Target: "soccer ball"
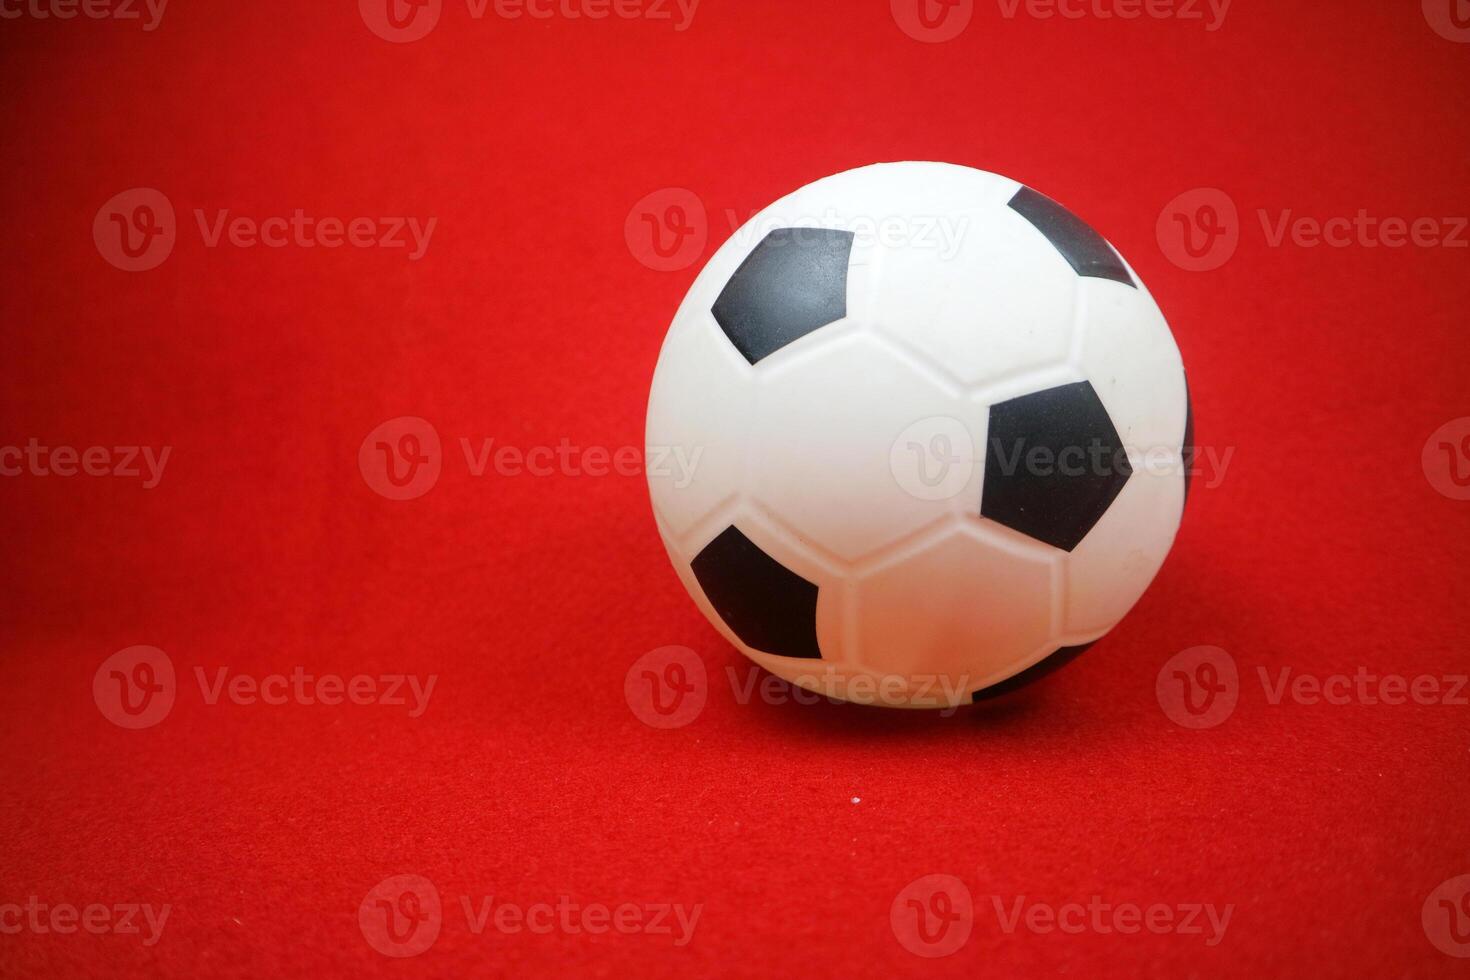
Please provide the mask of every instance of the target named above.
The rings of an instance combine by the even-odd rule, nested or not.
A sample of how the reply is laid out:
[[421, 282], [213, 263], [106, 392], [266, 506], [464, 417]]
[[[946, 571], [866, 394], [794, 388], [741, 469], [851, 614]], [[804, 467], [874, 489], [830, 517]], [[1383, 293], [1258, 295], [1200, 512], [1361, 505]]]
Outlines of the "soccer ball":
[[790, 682], [840, 699], [905, 707], [945, 707], [1012, 688], [1059, 666], [1112, 629], [1142, 595], [1171, 548], [1186, 498], [1191, 421], [1184, 367], [1170, 331], [1152, 296], [1112, 246], [1062, 205], [1011, 179], [951, 164], [907, 162], [863, 167], [811, 183], [760, 212], [717, 251], [688, 291], [663, 344], [652, 385], [646, 430], [651, 498], [660, 534], [685, 587], [714, 626], [753, 661]]

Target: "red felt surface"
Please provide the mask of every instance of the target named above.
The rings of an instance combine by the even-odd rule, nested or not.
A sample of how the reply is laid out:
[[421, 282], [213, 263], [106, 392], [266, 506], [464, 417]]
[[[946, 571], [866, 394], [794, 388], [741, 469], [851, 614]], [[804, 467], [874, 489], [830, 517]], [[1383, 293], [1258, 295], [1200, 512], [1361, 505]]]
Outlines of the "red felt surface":
[[[1432, 32], [1418, 3], [1238, 4], [1218, 31], [1181, 19], [1039, 19], [982, 2], [958, 39], [923, 45], [903, 34], [883, 0], [790, 3], [704, 0], [688, 30], [645, 19], [477, 19], [447, 0], [438, 28], [417, 43], [390, 44], [368, 31], [353, 2], [171, 4], [157, 31], [120, 21], [21, 18], [0, 22], [0, 93], [8, 174], [0, 193], [0, 445], [173, 447], [162, 481], [26, 474], [0, 479], [0, 903], [170, 905], [158, 943], [123, 934], [0, 933], [0, 972], [9, 975], [736, 975], [1455, 976], [1466, 966], [1430, 943], [1420, 909], [1439, 883], [1470, 871], [1470, 707], [1270, 702], [1256, 672], [1463, 675], [1469, 505], [1434, 490], [1419, 463], [1429, 433], [1470, 410], [1464, 381], [1470, 250], [1269, 245], [1257, 215], [1443, 217], [1470, 213], [1465, 101], [1470, 49]], [[472, 476], [459, 445], [640, 447], [647, 388], [665, 327], [698, 266], [654, 272], [625, 243], [629, 209], [662, 187], [691, 189], [709, 212], [707, 256], [744, 216], [809, 180], [870, 161], [944, 159], [1012, 175], [1065, 202], [1119, 245], [1170, 317], [1191, 378], [1199, 442], [1236, 455], [1219, 486], [1196, 485], [1173, 556], [1125, 624], [1078, 662], [1023, 693], [949, 717], [827, 705], [739, 703], [725, 673], [747, 665], [698, 614], [666, 562], [640, 476]], [[286, 215], [437, 217], [429, 250], [206, 247], [193, 214]], [[207, 703], [194, 675], [434, 674], [438, 683], [421, 718], [393, 706]], [[651, 934], [473, 932], [459, 904], [681, 903], [703, 907], [691, 943]], [[1233, 904], [1225, 936], [1004, 931], [992, 904]], [[406, 414], [430, 420], [444, 441], [442, 477], [423, 498], [395, 503], [372, 491], [358, 468], [358, 445], [379, 422]], [[178, 244], [158, 269], [129, 274], [103, 261], [90, 232], [104, 201], [135, 186], [163, 191], [178, 213]], [[1195, 186], [1224, 189], [1240, 208], [1240, 250], [1215, 272], [1184, 272], [1162, 252], [1154, 226], [1165, 203]], [[1154, 679], [1173, 654], [1203, 643], [1227, 649], [1241, 669], [1240, 705], [1223, 725], [1188, 731], [1161, 711]], [[941, 872], [962, 880], [976, 902], [972, 938], [947, 959], [915, 957], [894, 937], [889, 904], [915, 878]], [[91, 681], [107, 656], [138, 643], [165, 650], [180, 677], [174, 709], [157, 726], [130, 732], [103, 717]], [[398, 873], [431, 880], [445, 903], [439, 939], [417, 958], [389, 960], [366, 941], [357, 913], [370, 888]], [[622, 696], [628, 667], [649, 649], [691, 646], [711, 675], [706, 709], [685, 728], [643, 725]]]

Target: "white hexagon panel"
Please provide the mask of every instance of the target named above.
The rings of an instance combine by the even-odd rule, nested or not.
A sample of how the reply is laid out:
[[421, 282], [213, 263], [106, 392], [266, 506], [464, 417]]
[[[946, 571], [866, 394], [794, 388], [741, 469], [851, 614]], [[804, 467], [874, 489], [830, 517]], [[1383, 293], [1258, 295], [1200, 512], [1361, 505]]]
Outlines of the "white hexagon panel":
[[1112, 246], [1062, 205], [1008, 178], [944, 163], [900, 163], [867, 167], [818, 181], [768, 207], [723, 245], [699, 275], [675, 317], [655, 371], [648, 414], [648, 458], [694, 460], [693, 467], [648, 467], [659, 530], [682, 580], [712, 624], [752, 659], [790, 681], [845, 699], [893, 706], [936, 707], [1007, 691], [1064, 663], [1117, 624], [1151, 581], [1172, 544], [1182, 510], [1190, 412], [1180, 356], [1155, 302]]

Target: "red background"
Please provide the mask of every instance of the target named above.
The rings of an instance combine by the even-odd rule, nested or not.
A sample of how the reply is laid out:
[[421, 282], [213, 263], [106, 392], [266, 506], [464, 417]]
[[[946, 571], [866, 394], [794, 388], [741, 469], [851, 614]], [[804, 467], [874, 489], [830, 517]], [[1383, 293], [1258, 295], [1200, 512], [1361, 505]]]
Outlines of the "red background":
[[[1470, 411], [1464, 386], [1468, 251], [1448, 248], [1269, 247], [1256, 215], [1447, 217], [1470, 211], [1465, 95], [1470, 49], [1431, 32], [1417, 2], [1239, 3], [1215, 33], [1198, 21], [1006, 18], [988, 1], [955, 41], [922, 45], [900, 31], [885, 2], [704, 0], [687, 32], [664, 20], [475, 19], [455, 0], [423, 41], [392, 45], [369, 32], [353, 2], [174, 3], [158, 28], [95, 20], [0, 20], [0, 92], [9, 175], [0, 191], [0, 444], [173, 446], [163, 481], [24, 475], [1, 479], [0, 902], [171, 904], [158, 945], [127, 936], [0, 935], [0, 971], [9, 974], [515, 973], [696, 974], [1445, 975], [1465, 970], [1426, 938], [1419, 909], [1437, 884], [1470, 871], [1470, 711], [1461, 706], [1269, 704], [1255, 672], [1463, 674], [1469, 505], [1436, 493], [1419, 466], [1435, 428]], [[666, 186], [691, 189], [709, 209], [709, 255], [740, 218], [806, 182], [866, 162], [909, 158], [953, 161], [1005, 173], [1057, 197], [1110, 237], [1148, 283], [1173, 325], [1192, 383], [1199, 442], [1236, 454], [1220, 486], [1196, 485], [1173, 556], [1125, 624], [1083, 659], [1023, 693], [948, 717], [828, 705], [737, 704], [724, 669], [745, 667], [685, 596], [658, 542], [642, 477], [472, 477], [457, 441], [640, 448], [648, 384], [666, 324], [697, 269], [651, 271], [623, 238], [633, 204]], [[691, 944], [648, 935], [471, 935], [456, 908], [459, 895], [513, 902], [681, 902], [705, 907]], [[392, 707], [205, 704], [193, 670], [307, 672], [439, 675], [429, 710], [417, 720]], [[440, 222], [421, 262], [400, 250], [204, 247], [193, 209], [253, 216], [436, 216]], [[990, 910], [990, 895], [1041, 902], [1234, 903], [1226, 939], [1211, 949], [1197, 936], [1003, 933]], [[957, 875], [976, 897], [975, 935], [949, 959], [920, 960], [894, 939], [888, 907], [903, 886], [930, 872]], [[1190, 732], [1160, 711], [1154, 677], [1172, 654], [1201, 643], [1223, 646], [1241, 666], [1240, 706], [1217, 728]], [[1167, 201], [1194, 187], [1220, 187], [1241, 207], [1240, 251], [1216, 272], [1183, 272], [1161, 252], [1154, 225]], [[180, 673], [178, 703], [157, 727], [128, 732], [102, 716], [90, 685], [103, 659], [135, 643], [164, 649]], [[358, 903], [386, 875], [432, 879], [448, 909], [439, 941], [410, 961], [380, 957], [358, 929]], [[710, 669], [709, 705], [687, 728], [657, 731], [635, 718], [622, 694], [625, 673], [646, 650], [692, 646]], [[423, 416], [445, 440], [442, 478], [418, 501], [386, 501], [358, 472], [358, 444], [384, 419]], [[90, 226], [107, 199], [134, 186], [160, 189], [178, 212], [178, 246], [154, 271], [123, 273], [99, 256]]]

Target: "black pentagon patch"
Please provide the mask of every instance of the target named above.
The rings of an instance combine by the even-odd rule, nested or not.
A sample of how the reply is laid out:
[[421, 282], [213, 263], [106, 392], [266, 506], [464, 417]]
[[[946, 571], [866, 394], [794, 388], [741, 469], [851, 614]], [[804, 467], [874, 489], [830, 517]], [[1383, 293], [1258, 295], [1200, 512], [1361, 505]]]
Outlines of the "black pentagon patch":
[[751, 364], [816, 330], [846, 316], [846, 291], [849, 260], [854, 237], [852, 232], [818, 228], [784, 228], [771, 231], [737, 269], [714, 304], [712, 312], [724, 333]]
[[1181, 450], [1182, 461], [1184, 468], [1184, 499], [1187, 504], [1192, 474], [1197, 453], [1197, 449], [1194, 442], [1194, 430], [1192, 412], [1192, 404], [1186, 375], [1185, 382], [1186, 406], [1186, 421]]
[[975, 703], [1003, 695], [1030, 684], [1054, 672], [1074, 660], [1094, 645], [1095, 641], [1082, 645], [1070, 647], [1061, 647], [1037, 663], [1000, 683], [973, 693], [970, 700]]
[[1137, 288], [1120, 257], [1104, 238], [1078, 217], [1060, 204], [1028, 187], [1024, 187], [1009, 201], [1009, 206], [1040, 231], [1080, 276], [1112, 280]]
[[694, 574], [712, 605], [732, 631], [746, 644], [755, 650], [784, 657], [820, 658], [815, 622], [818, 586], [797, 575], [766, 554], [733, 525], [710, 542], [691, 562]]
[[1052, 388], [993, 405], [990, 412], [981, 515], [1058, 548], [1071, 552], [1098, 521], [1133, 474], [1121, 441], [1092, 385], [1085, 381]]

